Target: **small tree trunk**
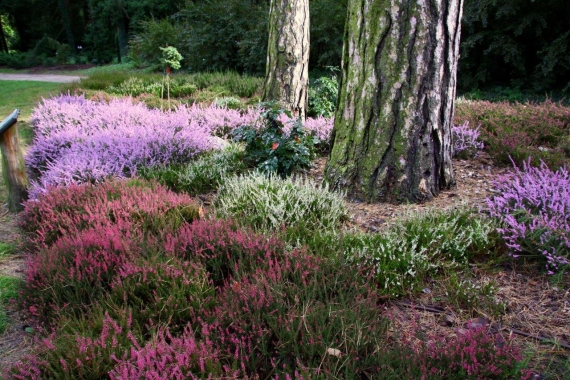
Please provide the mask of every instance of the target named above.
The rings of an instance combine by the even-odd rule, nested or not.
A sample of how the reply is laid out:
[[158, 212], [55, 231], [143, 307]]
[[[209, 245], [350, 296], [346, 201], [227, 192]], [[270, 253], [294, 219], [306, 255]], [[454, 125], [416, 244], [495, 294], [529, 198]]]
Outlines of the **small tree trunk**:
[[309, 0], [271, 0], [269, 22], [269, 36], [266, 75], [263, 92], [263, 101], [277, 101], [286, 109], [292, 112], [293, 116], [305, 120], [308, 100], [308, 74], [309, 52]]
[[346, 189], [351, 197], [368, 201], [424, 201], [436, 196], [440, 191], [455, 184], [451, 161], [451, 130], [454, 105], [457, 63], [459, 54], [459, 41], [462, 0], [349, 0], [343, 55], [343, 66], [338, 106], [333, 133], [333, 146], [324, 176], [333, 187]]
[[58, 0], [58, 6], [60, 10], [61, 14], [62, 20], [66, 34], [67, 41], [73, 55], [76, 51], [76, 48], [70, 20], [68, 10], [68, 3], [64, 0]]
[[3, 28], [2, 19], [0, 14], [0, 50], [5, 51], [3, 52], [9, 53], [8, 45], [7, 42], [5, 34]]
[[20, 143], [17, 129], [17, 125], [14, 125], [0, 135], [0, 149], [2, 153], [2, 169], [4, 180], [8, 189], [8, 209], [12, 212], [17, 212], [23, 209], [22, 203], [27, 199], [27, 192], [28, 182], [25, 167], [25, 163], [22, 152], [20, 148]]
[[122, 62], [128, 57], [128, 45], [127, 22], [125, 17], [119, 17], [117, 24], [117, 30], [119, 50], [120, 57], [119, 61]]

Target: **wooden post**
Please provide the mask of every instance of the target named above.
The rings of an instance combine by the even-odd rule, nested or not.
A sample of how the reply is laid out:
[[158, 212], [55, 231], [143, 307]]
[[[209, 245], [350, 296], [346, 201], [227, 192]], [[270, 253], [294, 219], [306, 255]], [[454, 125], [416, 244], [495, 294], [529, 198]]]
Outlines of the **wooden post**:
[[27, 199], [27, 189], [28, 183], [23, 155], [20, 147], [20, 143], [17, 128], [17, 119], [20, 112], [17, 108], [13, 113], [0, 124], [0, 149], [2, 153], [2, 169], [4, 180], [8, 189], [8, 208], [10, 212], [17, 212], [23, 209], [22, 203]]

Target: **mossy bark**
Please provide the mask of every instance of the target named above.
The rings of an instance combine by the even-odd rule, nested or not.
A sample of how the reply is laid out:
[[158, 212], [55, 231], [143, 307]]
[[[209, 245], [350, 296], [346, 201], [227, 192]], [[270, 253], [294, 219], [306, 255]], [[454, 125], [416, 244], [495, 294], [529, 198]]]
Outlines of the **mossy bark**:
[[308, 101], [308, 74], [309, 52], [309, 0], [271, 0], [269, 22], [269, 37], [267, 57], [266, 74], [262, 97], [263, 101], [277, 101], [286, 109], [292, 112], [293, 116], [305, 119]]
[[349, 197], [371, 202], [382, 201], [405, 201], [418, 202], [431, 199], [442, 190], [455, 185], [451, 161], [451, 130], [454, 107], [461, 16], [463, 0], [349, 0], [347, 21], [344, 40], [342, 75], [330, 157], [325, 172], [325, 178], [333, 187], [346, 190]]

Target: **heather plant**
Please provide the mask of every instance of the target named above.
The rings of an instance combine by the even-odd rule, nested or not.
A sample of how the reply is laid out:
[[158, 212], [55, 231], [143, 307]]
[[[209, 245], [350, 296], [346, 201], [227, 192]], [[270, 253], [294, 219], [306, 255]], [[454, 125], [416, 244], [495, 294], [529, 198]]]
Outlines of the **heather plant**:
[[60, 329], [40, 341], [33, 353], [26, 356], [19, 362], [14, 364], [7, 374], [7, 379], [35, 379], [56, 377], [60, 379], [97, 379], [108, 378], [109, 373], [119, 360], [127, 358], [131, 347], [140, 337], [133, 328], [130, 310], [117, 310], [118, 318], [111, 317], [108, 312], [99, 307], [95, 307], [88, 313], [74, 319], [62, 318]]
[[514, 258], [521, 256], [546, 260], [546, 268], [550, 274], [563, 271], [570, 265], [570, 176], [566, 167], [562, 167], [555, 171], [550, 170], [544, 162], [537, 168], [531, 166], [530, 160], [523, 163], [522, 170], [515, 165], [512, 171], [498, 178], [494, 185], [499, 194], [486, 200], [491, 214], [503, 223], [498, 230], [509, 247]]
[[519, 351], [510, 340], [505, 341], [500, 335], [488, 331], [486, 327], [470, 327], [457, 334], [456, 338], [446, 339], [439, 337], [432, 337], [422, 340], [422, 344], [415, 351], [414, 364], [420, 368], [423, 379], [504, 379], [523, 378], [518, 363], [522, 358]]
[[116, 276], [119, 269], [126, 263], [140, 257], [143, 253], [136, 243], [141, 237], [130, 233], [132, 226], [119, 223], [112, 226], [96, 227], [86, 229], [60, 238], [51, 247], [40, 250], [27, 258], [26, 281], [22, 289], [21, 302], [31, 314], [39, 318], [47, 325], [53, 323], [55, 318], [64, 313], [68, 315], [80, 316], [94, 302], [109, 293], [111, 283]]
[[277, 173], [283, 176], [291, 174], [293, 170], [310, 168], [310, 162], [314, 155], [314, 147], [318, 140], [304, 129], [300, 120], [293, 121], [286, 132], [284, 122], [278, 117], [288, 113], [271, 104], [264, 104], [267, 108], [261, 112], [260, 125], [245, 125], [236, 129], [232, 133], [235, 140], [245, 142], [245, 157], [249, 164], [266, 173]]
[[35, 249], [50, 246], [63, 236], [73, 235], [80, 231], [96, 227], [109, 228], [121, 227], [125, 233], [136, 233], [140, 234], [157, 233], [178, 227], [184, 222], [198, 218], [198, 205], [187, 195], [173, 193], [157, 183], [136, 179], [110, 181], [97, 185], [72, 185], [65, 188], [57, 188], [39, 196], [37, 200], [27, 202], [21, 218], [21, 226], [26, 235], [28, 247]]
[[480, 134], [479, 127], [474, 129], [470, 128], [468, 122], [466, 122], [462, 125], [452, 127], [453, 152], [453, 156], [465, 159], [474, 157], [478, 152], [484, 148], [484, 144], [478, 140]]
[[220, 188], [215, 202], [216, 214], [220, 217], [225, 217], [234, 219], [243, 225], [249, 226], [260, 231], [276, 231], [282, 227], [292, 227], [301, 225], [310, 230], [332, 229], [338, 227], [348, 217], [341, 194], [329, 191], [328, 185], [318, 186], [308, 179], [283, 179], [275, 175], [266, 176], [257, 172], [246, 175], [227, 178]]
[[186, 192], [192, 195], [203, 194], [217, 189], [222, 184], [226, 177], [244, 172], [246, 168], [244, 160], [244, 150], [242, 146], [238, 144], [230, 144], [225, 148], [218, 151], [209, 152], [202, 155], [198, 158], [185, 166], [173, 166], [146, 168], [142, 168], [139, 173], [143, 177], [149, 179], [155, 179], [169, 188], [177, 192]]
[[[150, 94], [156, 97], [163, 97], [165, 96], [162, 91], [162, 85], [159, 79], [155, 78], [144, 79], [137, 77], [131, 77], [116, 86], [112, 86], [106, 89], [108, 93], [125, 96], [138, 97], [143, 94]], [[173, 97], [189, 97], [197, 91], [197, 87], [184, 79], [175, 77], [170, 79], [170, 95]]]
[[110, 286], [111, 290], [106, 299], [107, 308], [114, 310], [131, 310], [132, 326], [143, 336], [148, 337], [157, 326], [168, 326], [170, 333], [177, 334], [181, 332], [187, 324], [193, 320], [197, 310], [206, 310], [213, 305], [214, 287], [209, 283], [208, 275], [203, 266], [193, 261], [184, 260], [174, 257], [162, 258], [158, 255], [147, 258], [127, 262], [118, 269], [117, 275]]
[[505, 304], [497, 301], [495, 297], [497, 290], [497, 286], [493, 281], [487, 280], [477, 281], [467, 274], [459, 274], [453, 272], [443, 278], [443, 282], [445, 289], [445, 293], [447, 302], [452, 305], [455, 310], [469, 311], [473, 316], [479, 313], [485, 313], [482, 315], [490, 315], [497, 318], [505, 313]]
[[33, 120], [36, 130], [36, 137], [27, 154], [27, 164], [32, 176], [31, 197], [33, 198], [50, 186], [67, 185], [71, 183], [98, 182], [110, 176], [125, 177], [134, 176], [139, 166], [147, 166], [184, 163], [189, 161], [193, 155], [217, 146], [210, 136], [210, 131], [196, 121], [188, 118], [187, 110], [182, 108], [174, 112], [162, 112], [158, 110], [151, 110], [140, 104], [134, 104], [129, 100], [113, 100], [109, 103], [91, 101], [84, 98], [66, 95], [43, 101], [33, 114]]
[[350, 261], [365, 264], [373, 268], [376, 280], [383, 293], [394, 296], [402, 295], [419, 288], [423, 279], [436, 274], [446, 268], [455, 268], [464, 266], [476, 255], [487, 254], [498, 246], [499, 238], [494, 234], [495, 226], [492, 220], [476, 214], [471, 210], [465, 208], [444, 212], [434, 211], [400, 220], [386, 230], [376, 234], [348, 232], [340, 236], [339, 246]]
[[221, 286], [235, 276], [238, 265], [241, 271], [253, 271], [258, 268], [267, 268], [268, 262], [275, 257], [279, 258], [284, 256], [286, 251], [283, 242], [271, 237], [267, 237], [254, 233], [250, 230], [241, 230], [236, 222], [218, 220], [204, 221], [200, 220], [193, 223], [182, 226], [177, 233], [167, 237], [166, 242], [158, 248], [168, 256], [173, 256], [185, 260], [197, 262], [204, 266], [209, 275], [210, 279], [215, 286]]
[[137, 343], [133, 347], [128, 358], [120, 360], [109, 374], [110, 379], [115, 380], [147, 379], [164, 380], [178, 380], [211, 378], [238, 379], [239, 371], [221, 365], [221, 356], [219, 348], [214, 347], [208, 336], [209, 332], [207, 328], [203, 328], [200, 337], [188, 326], [180, 336], [174, 336], [166, 329], [160, 329], [152, 341], [143, 346]]
[[218, 107], [222, 108], [235, 109], [239, 110], [244, 108], [244, 104], [242, 102], [239, 98], [233, 97], [229, 96], [231, 97], [225, 97], [217, 98], [214, 100], [214, 104]]
[[306, 378], [319, 377], [336, 378], [373, 377], [379, 374], [380, 368], [376, 351], [384, 342], [387, 325], [386, 320], [377, 314], [378, 293], [367, 279], [367, 267], [360, 268], [341, 261], [335, 262], [310, 256], [298, 250], [282, 259], [268, 258], [267, 267], [241, 272], [239, 277], [228, 283], [219, 293], [217, 307], [205, 315], [205, 321], [212, 319], [220, 349], [231, 362], [247, 376], [266, 378], [270, 376], [301, 378], [300, 374], [306, 374]]
[[492, 157], [502, 164], [509, 165], [512, 159], [518, 166], [531, 157], [532, 166], [539, 166], [541, 160], [554, 169], [563, 165], [570, 158], [568, 146], [568, 137], [570, 133], [570, 108], [560, 103], [556, 103], [549, 100], [539, 104], [525, 103], [516, 103], [512, 104], [507, 102], [492, 103], [487, 101], [476, 101], [462, 102], [457, 104], [454, 120], [455, 126], [468, 122], [472, 125], [480, 125], [482, 138]]

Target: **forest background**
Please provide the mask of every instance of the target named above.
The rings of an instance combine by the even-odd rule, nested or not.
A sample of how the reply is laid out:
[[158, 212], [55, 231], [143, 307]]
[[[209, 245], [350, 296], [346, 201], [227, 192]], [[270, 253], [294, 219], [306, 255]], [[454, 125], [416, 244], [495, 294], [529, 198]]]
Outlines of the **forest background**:
[[[64, 64], [130, 62], [136, 67], [159, 68], [160, 46], [170, 45], [177, 48], [184, 58], [182, 65], [187, 72], [231, 70], [260, 76], [265, 73], [269, 0], [142, 0], [0, 0], [1, 40], [0, 65], [18, 68]], [[458, 77], [459, 94], [517, 100], [548, 97], [557, 100], [567, 97], [570, 89], [570, 2], [563, 0], [465, 0], [462, 24], [461, 49]], [[327, 67], [340, 67], [347, 0], [310, 0], [311, 34], [310, 68], [314, 76], [323, 73]]]

